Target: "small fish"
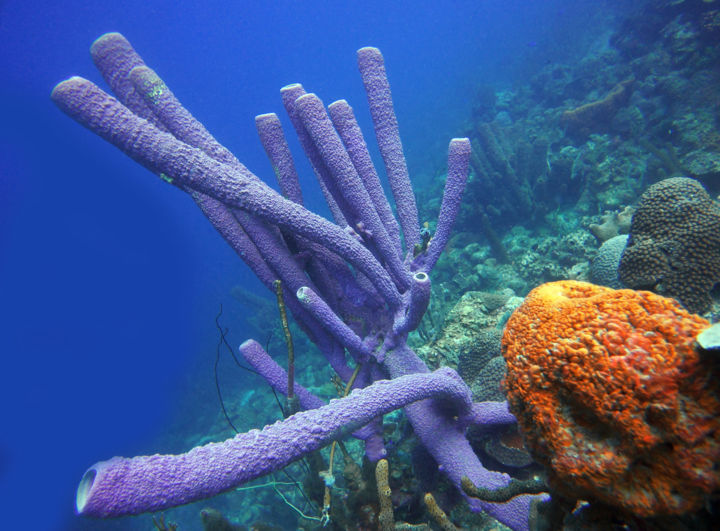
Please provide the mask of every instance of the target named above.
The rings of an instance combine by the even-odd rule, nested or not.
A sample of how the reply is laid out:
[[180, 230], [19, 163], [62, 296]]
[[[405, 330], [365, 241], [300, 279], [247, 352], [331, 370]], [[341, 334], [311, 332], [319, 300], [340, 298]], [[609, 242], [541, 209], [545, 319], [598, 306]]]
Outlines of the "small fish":
[[699, 334], [696, 339], [701, 348], [705, 350], [720, 351], [720, 323], [716, 323]]

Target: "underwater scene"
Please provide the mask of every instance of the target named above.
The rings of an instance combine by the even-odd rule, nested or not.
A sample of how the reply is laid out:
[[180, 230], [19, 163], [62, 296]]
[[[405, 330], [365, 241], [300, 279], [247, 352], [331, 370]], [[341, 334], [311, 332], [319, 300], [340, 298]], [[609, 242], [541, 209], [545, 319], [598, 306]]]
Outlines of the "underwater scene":
[[507, 530], [714, 530], [720, 522], [720, 0], [546, 0], [306, 2], [128, 0], [120, 2], [0, 2], [0, 263], [1, 331], [0, 528], [80, 531]]

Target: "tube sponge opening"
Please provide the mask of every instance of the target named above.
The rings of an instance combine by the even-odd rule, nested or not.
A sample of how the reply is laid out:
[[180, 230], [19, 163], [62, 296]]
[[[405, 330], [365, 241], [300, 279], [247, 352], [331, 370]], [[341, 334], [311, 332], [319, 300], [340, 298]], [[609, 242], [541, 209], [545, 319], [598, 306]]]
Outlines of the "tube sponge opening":
[[78, 514], [82, 514], [89, 497], [91, 491], [98, 472], [93, 468], [91, 468], [86, 471], [81, 480], [76, 493], [76, 510]]

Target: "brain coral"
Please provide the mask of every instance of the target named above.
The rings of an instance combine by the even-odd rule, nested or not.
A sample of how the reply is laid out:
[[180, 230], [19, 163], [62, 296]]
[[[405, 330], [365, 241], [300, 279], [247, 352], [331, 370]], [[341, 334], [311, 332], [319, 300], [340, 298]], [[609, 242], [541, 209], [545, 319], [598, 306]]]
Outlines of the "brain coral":
[[469, 383], [475, 381], [479, 374], [491, 359], [501, 355], [501, 341], [502, 333], [500, 329], [487, 327], [476, 332], [471, 348], [459, 352], [458, 372], [463, 379]]
[[596, 284], [602, 285], [617, 289], [623, 287], [618, 277], [618, 268], [620, 260], [627, 243], [628, 235], [622, 234], [613, 237], [605, 241], [600, 247], [595, 257], [591, 263], [589, 272], [591, 281]]
[[511, 411], [516, 415], [529, 452], [547, 469], [549, 483], [560, 493], [570, 498], [601, 502], [640, 517], [686, 513], [698, 509], [720, 485], [720, 381], [717, 362], [695, 351], [694, 337], [709, 326], [709, 322], [684, 310], [676, 301], [648, 292], [618, 290], [575, 281], [547, 283], [533, 290], [509, 320], [503, 338], [503, 354], [507, 363], [506, 389]]
[[711, 303], [709, 293], [715, 284], [720, 281], [720, 206], [707, 193], [698, 180], [682, 177], [674, 177], [659, 182], [649, 187], [641, 197], [631, 223], [630, 236], [619, 266], [619, 278], [625, 286], [637, 289], [649, 289], [663, 295], [676, 298], [690, 311], [700, 313], [708, 310]]
[[502, 383], [505, 376], [506, 368], [505, 362], [502, 356], [498, 356], [490, 359], [486, 365], [480, 371], [470, 385], [474, 401], [505, 401], [504, 391], [503, 393]]

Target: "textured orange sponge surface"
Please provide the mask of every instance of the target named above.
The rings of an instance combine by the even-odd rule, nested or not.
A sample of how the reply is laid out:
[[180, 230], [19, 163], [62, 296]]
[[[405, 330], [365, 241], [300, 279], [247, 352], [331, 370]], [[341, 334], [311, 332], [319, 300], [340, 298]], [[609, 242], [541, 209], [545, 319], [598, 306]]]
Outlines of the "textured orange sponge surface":
[[508, 321], [502, 344], [507, 366], [506, 386], [511, 411], [516, 415], [528, 449], [536, 460], [546, 467], [550, 484], [562, 494], [571, 498], [602, 502], [638, 516], [686, 513], [700, 508], [710, 493], [720, 488], [720, 380], [717, 363], [694, 349], [694, 337], [709, 326], [709, 322], [684, 310], [676, 301], [649, 292], [612, 289], [575, 281], [547, 283], [533, 290]]

